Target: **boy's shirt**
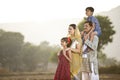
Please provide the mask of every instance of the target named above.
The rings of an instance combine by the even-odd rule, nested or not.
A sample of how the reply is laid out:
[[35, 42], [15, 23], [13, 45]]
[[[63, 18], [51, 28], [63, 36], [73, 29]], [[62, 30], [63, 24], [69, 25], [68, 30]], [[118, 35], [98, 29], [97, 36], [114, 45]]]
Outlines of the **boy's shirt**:
[[91, 22], [95, 24], [95, 30], [93, 30], [98, 32], [98, 36], [102, 35], [101, 34], [101, 28], [99, 23], [97, 19], [93, 16], [89, 16], [87, 19], [87, 21], [93, 21]]

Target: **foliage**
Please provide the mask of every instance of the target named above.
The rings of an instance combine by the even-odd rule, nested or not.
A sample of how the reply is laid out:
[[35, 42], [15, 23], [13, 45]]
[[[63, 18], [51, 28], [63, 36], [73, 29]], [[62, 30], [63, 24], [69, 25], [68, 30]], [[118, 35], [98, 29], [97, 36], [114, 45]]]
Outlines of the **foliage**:
[[57, 45], [56, 45], [52, 47], [53, 49], [52, 53], [50, 58], [51, 62], [57, 63], [58, 61], [57, 53], [60, 51], [60, 47]]
[[38, 45], [34, 45], [28, 42], [25, 43], [24, 41], [24, 37], [21, 33], [15, 32], [7, 32], [3, 30], [0, 30], [0, 66], [5, 69], [11, 71], [33, 71], [37, 68], [41, 67], [45, 70], [47, 69], [49, 58], [50, 60], [50, 56], [53, 52], [54, 53], [55, 48], [51, 47], [47, 41], [42, 42]]
[[[102, 34], [99, 38], [99, 42], [98, 51], [102, 50], [103, 48], [104, 50], [104, 45], [108, 45], [107, 44], [112, 42], [113, 40], [113, 35], [115, 34], [115, 30], [113, 29], [114, 27], [112, 24], [112, 23], [109, 18], [108, 16], [102, 16], [98, 15], [96, 16], [95, 16], [98, 20], [100, 24], [102, 32]], [[85, 20], [84, 18], [78, 25], [78, 26], [81, 32], [83, 29], [83, 27]]]
[[102, 74], [120, 74], [120, 65], [112, 65], [114, 66], [106, 67], [100, 67], [99, 69], [99, 73]]
[[23, 35], [19, 34], [21, 33], [13, 32], [6, 32], [2, 30], [0, 30], [0, 63], [1, 63], [3, 67], [7, 68], [13, 71], [17, 70], [15, 69], [20, 65], [18, 64], [20, 60], [18, 60], [19, 58], [20, 53], [23, 43], [24, 38]]

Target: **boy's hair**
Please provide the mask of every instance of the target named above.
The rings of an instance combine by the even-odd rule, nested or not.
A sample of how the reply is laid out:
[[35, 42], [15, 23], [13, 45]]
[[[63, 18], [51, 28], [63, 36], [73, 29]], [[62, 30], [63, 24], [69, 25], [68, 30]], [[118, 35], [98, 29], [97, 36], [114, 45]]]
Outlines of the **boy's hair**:
[[73, 27], [73, 29], [76, 29], [76, 24], [72, 24], [68, 25]]
[[89, 10], [92, 12], [94, 12], [94, 8], [92, 7], [88, 7], [87, 6], [86, 11]]
[[88, 23], [92, 28], [93, 26], [93, 25], [92, 21], [85, 21], [85, 23]]
[[72, 43], [72, 40], [68, 37], [63, 37], [61, 40], [65, 41], [67, 43], [67, 47], [70, 47]]

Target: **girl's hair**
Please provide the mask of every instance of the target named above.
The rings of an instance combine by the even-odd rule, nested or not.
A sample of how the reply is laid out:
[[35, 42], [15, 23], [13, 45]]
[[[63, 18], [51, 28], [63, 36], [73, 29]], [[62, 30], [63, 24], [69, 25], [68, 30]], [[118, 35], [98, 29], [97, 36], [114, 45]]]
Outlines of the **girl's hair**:
[[67, 47], [70, 47], [72, 43], [72, 39], [71, 41], [70, 37], [63, 37], [61, 40], [65, 41], [67, 43]]

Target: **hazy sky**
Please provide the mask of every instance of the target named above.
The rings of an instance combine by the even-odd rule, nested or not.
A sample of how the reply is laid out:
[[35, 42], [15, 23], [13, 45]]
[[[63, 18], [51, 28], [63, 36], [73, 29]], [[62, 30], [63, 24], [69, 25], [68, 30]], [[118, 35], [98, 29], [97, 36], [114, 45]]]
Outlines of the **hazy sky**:
[[85, 15], [85, 9], [87, 6], [91, 6], [95, 8], [95, 14], [104, 11], [108, 11], [113, 8], [118, 7], [116, 6], [120, 5], [120, 0], [0, 0], [0, 28], [5, 29], [3, 30], [17, 31], [22, 33], [25, 37], [25, 41], [29, 41], [33, 43], [38, 44], [42, 41], [45, 40], [49, 41], [52, 44], [59, 44], [59, 39], [64, 36], [66, 36], [67, 32], [68, 25], [71, 23], [75, 23], [77, 24]]
[[95, 13], [103, 11], [107, 11], [111, 9], [112, 8], [117, 7], [115, 6], [120, 5], [120, 0], [0, 0], [0, 23], [5, 22], [16, 22], [33, 21], [37, 22], [51, 20], [51, 19], [72, 18], [78, 18], [83, 17], [85, 12], [84, 12], [86, 7], [89, 6], [93, 6], [95, 9]]

